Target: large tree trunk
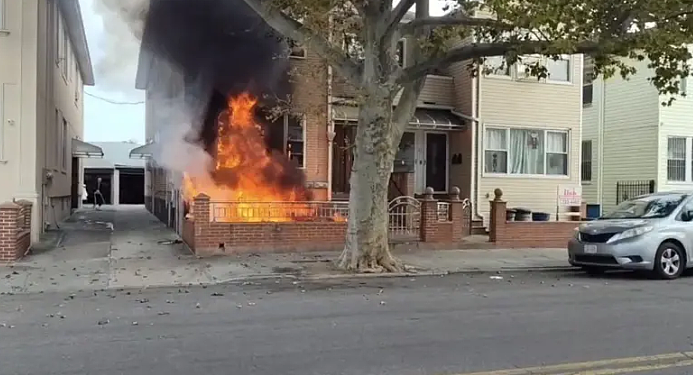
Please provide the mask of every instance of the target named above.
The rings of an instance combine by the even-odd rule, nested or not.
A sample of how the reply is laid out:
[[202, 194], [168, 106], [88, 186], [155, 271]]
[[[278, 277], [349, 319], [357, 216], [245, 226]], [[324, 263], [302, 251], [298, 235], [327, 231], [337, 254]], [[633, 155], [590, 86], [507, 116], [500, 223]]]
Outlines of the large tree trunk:
[[338, 267], [346, 270], [360, 272], [396, 272], [402, 270], [402, 264], [390, 254], [388, 243], [388, 218], [387, 199], [388, 185], [396, 149], [395, 145], [397, 132], [393, 131], [392, 116], [392, 100], [383, 96], [380, 100], [367, 100], [361, 105], [354, 152], [354, 162], [350, 179], [349, 216], [345, 247], [337, 263]]

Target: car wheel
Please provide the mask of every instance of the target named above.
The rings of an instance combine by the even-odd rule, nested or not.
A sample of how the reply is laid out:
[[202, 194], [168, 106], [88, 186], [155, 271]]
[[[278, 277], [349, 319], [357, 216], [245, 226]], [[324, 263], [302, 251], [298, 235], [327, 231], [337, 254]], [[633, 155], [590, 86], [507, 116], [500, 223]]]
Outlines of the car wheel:
[[590, 266], [585, 266], [587, 267], [583, 267], [583, 269], [588, 275], [592, 276], [596, 276], [604, 274], [606, 271], [606, 269], [602, 267]]
[[656, 253], [655, 259], [654, 272], [656, 276], [662, 279], [674, 279], [679, 277], [683, 272], [685, 268], [685, 253], [677, 244], [670, 242], [664, 242], [659, 247]]

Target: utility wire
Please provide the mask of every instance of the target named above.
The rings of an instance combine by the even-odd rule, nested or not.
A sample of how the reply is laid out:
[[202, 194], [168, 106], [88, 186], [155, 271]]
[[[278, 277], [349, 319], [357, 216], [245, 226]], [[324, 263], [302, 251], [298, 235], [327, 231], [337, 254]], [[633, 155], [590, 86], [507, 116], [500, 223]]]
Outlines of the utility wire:
[[129, 102], [116, 101], [114, 100], [109, 99], [96, 95], [90, 93], [85, 91], [84, 94], [86, 95], [105, 102], [116, 105], [136, 105], [145, 104], [145, 101]]

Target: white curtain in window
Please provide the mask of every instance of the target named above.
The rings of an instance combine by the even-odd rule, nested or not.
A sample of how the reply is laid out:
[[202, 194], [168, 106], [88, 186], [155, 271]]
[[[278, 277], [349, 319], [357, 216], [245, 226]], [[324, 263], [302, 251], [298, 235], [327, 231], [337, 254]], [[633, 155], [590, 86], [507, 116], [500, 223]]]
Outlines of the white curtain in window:
[[547, 152], [556, 153], [567, 153], [567, 134], [559, 132], [547, 132]]
[[568, 148], [567, 133], [557, 132], [547, 132], [547, 174], [552, 175], [567, 175], [567, 154]]
[[519, 174], [544, 174], [544, 131], [516, 129], [510, 129], [510, 138], [509, 157], [510, 173]]
[[504, 129], [486, 129], [485, 146], [486, 149], [497, 150], [505, 150], [507, 147], [507, 143], [506, 139], [507, 131]]

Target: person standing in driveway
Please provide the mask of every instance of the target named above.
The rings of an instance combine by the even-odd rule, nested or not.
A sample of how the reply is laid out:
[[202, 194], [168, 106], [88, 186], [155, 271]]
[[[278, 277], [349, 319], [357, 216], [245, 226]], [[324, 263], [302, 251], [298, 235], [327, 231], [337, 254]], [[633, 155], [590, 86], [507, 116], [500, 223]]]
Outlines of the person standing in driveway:
[[94, 208], [98, 210], [100, 209], [102, 205], [105, 201], [103, 196], [100, 190], [101, 189], [102, 179], [101, 177], [98, 177], [97, 180], [96, 188], [94, 192]]

